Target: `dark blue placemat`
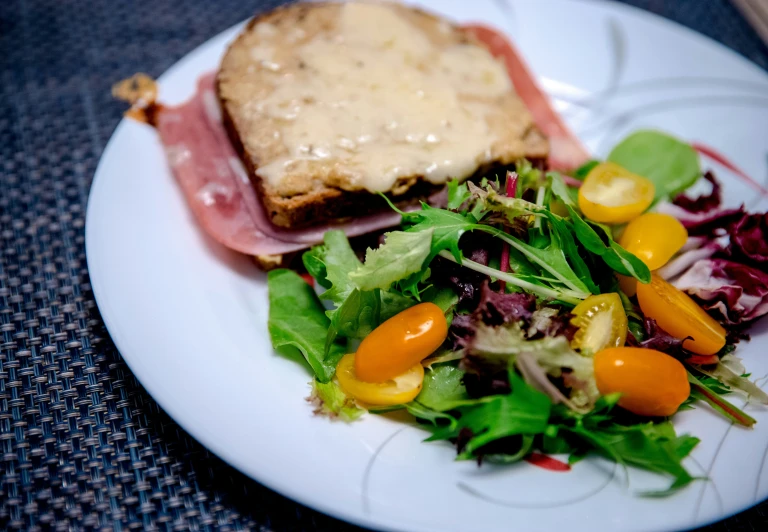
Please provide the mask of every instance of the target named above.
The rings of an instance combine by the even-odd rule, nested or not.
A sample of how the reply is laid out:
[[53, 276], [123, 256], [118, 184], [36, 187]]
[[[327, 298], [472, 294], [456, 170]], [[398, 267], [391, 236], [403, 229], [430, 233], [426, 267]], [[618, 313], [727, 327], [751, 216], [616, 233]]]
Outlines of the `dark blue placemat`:
[[[355, 530], [355, 528], [293, 503], [238, 473], [205, 450], [164, 414], [136, 381], [115, 350], [100, 319], [89, 284], [84, 251], [84, 216], [90, 181], [103, 148], [121, 116], [123, 106], [110, 98], [110, 84], [139, 70], [157, 76], [194, 47], [233, 24], [280, 1], [234, 0], [0, 0], [0, 340], [0, 529], [150, 529]], [[719, 40], [768, 69], [768, 49], [726, 0], [629, 0], [633, 4], [672, 18]], [[768, 522], [765, 504], [710, 528], [719, 531], [763, 530]]]

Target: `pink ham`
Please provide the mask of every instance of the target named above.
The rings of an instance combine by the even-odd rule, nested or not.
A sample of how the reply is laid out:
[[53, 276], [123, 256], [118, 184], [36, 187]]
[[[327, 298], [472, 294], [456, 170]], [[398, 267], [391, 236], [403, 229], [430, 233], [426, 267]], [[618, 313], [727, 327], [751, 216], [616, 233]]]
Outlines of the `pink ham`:
[[[162, 107], [157, 115], [157, 128], [174, 174], [198, 222], [211, 237], [231, 249], [250, 255], [279, 255], [304, 249], [322, 241], [324, 232], [331, 229], [341, 229], [349, 236], [356, 236], [398, 225], [401, 218], [397, 213], [389, 211], [358, 218], [342, 224], [325, 224], [305, 229], [288, 229], [275, 226], [268, 219], [261, 202], [228, 138], [223, 126], [214, 87], [215, 73], [204, 75], [199, 81], [197, 94], [187, 103], [174, 107]], [[538, 127], [549, 138], [551, 145], [549, 166], [556, 169], [572, 169], [591, 159], [588, 153], [553, 109], [523, 60], [503, 35], [492, 29], [481, 25], [471, 25], [466, 28], [490, 48], [493, 54], [504, 59], [515, 89], [531, 112]]]
[[565, 124], [562, 119], [552, 107], [548, 98], [537, 84], [535, 78], [523, 58], [503, 34], [482, 24], [471, 24], [464, 27], [480, 41], [487, 46], [493, 55], [504, 60], [509, 75], [516, 91], [531, 113], [538, 128], [549, 138], [550, 144], [549, 166], [553, 169], [567, 171], [577, 168], [590, 160], [590, 154]]
[[162, 107], [157, 117], [157, 128], [174, 174], [197, 220], [210, 236], [229, 248], [250, 255], [278, 255], [300, 250], [322, 241], [324, 233], [330, 229], [343, 229], [348, 236], [355, 236], [397, 225], [400, 221], [400, 214], [390, 211], [364, 217], [342, 224], [316, 226], [308, 229], [294, 230], [276, 227], [267, 218], [261, 202], [228, 138], [223, 126], [214, 88], [215, 74], [208, 74], [199, 79], [197, 92], [191, 100], [177, 107]]

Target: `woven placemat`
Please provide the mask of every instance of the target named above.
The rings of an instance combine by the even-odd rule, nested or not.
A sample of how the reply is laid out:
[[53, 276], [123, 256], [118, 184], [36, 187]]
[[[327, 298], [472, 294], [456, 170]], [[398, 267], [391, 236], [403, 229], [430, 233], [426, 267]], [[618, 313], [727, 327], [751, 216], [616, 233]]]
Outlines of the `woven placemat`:
[[[289, 501], [237, 472], [209, 453], [163, 413], [134, 378], [114, 348], [101, 321], [90, 289], [84, 249], [84, 217], [89, 186], [100, 154], [120, 118], [122, 106], [110, 98], [110, 84], [139, 70], [157, 76], [197, 45], [257, 11], [273, 7], [278, 1], [228, 0], [0, 0], [0, 472], [0, 530], [87, 529], [357, 530], [352, 527]], [[726, 0], [631, 0], [635, 4], [684, 23], [725, 43], [768, 69], [768, 50]], [[763, 530], [768, 520], [765, 504], [715, 526], [712, 530]]]

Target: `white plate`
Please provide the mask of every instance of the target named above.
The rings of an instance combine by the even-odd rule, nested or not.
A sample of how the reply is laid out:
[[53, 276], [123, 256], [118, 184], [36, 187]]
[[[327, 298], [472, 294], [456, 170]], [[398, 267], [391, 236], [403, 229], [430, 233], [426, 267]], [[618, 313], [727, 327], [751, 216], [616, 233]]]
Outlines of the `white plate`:
[[[568, 473], [551, 473], [525, 463], [508, 468], [454, 462], [451, 445], [421, 443], [425, 433], [409, 425], [373, 415], [349, 426], [313, 416], [307, 402], [309, 375], [302, 366], [273, 354], [268, 337], [266, 279], [247, 259], [219, 247], [199, 231], [170, 173], [155, 132], [147, 126], [123, 120], [108, 145], [96, 173], [88, 207], [86, 239], [89, 271], [100, 311], [117, 347], [143, 385], [181, 426], [226, 461], [271, 488], [313, 508], [359, 524], [386, 529], [429, 530], [552, 530], [567, 526], [570, 531], [683, 529], [722, 518], [768, 497], [767, 461], [768, 411], [748, 407], [759, 422], [753, 431], [732, 426], [703, 407], [676, 416], [677, 429], [702, 438], [687, 465], [696, 474], [709, 476], [711, 482], [697, 482], [671, 499], [643, 499], [632, 493], [660, 483], [655, 476], [632, 471], [628, 486], [622, 472], [599, 460], [585, 460]], [[496, 25], [513, 37], [574, 127], [598, 154], [627, 132], [640, 127], [657, 127], [717, 148], [763, 182], [768, 176], [768, 75], [724, 47], [693, 32], [643, 12], [616, 4], [565, 0], [509, 1], [424, 0], [419, 4], [460, 21], [482, 21]], [[192, 94], [197, 76], [215, 68], [225, 46], [240, 28], [231, 28], [191, 53], [161, 77], [161, 101], [179, 103]], [[738, 349], [754, 376], [768, 375], [766, 323], [751, 342]], [[744, 201], [765, 211], [768, 201], [718, 167], [729, 204]], [[565, 100], [585, 100], [602, 93], [593, 107], [569, 104]]]

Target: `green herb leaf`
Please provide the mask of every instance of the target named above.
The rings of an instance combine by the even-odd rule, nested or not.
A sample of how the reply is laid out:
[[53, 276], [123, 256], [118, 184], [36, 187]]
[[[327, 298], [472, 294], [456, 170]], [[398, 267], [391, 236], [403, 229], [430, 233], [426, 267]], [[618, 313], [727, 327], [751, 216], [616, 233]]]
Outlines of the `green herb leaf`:
[[314, 380], [312, 392], [308, 400], [314, 405], [316, 414], [323, 415], [333, 418], [337, 418], [346, 422], [351, 422], [358, 419], [365, 413], [364, 409], [360, 408], [354, 400], [346, 395], [339, 385], [333, 381], [324, 383]]
[[372, 290], [378, 288], [386, 290], [394, 283], [421, 271], [426, 259], [429, 255], [432, 242], [433, 230], [429, 229], [419, 232], [408, 232], [396, 231], [387, 233], [385, 243], [377, 249], [367, 249], [365, 263], [349, 274], [349, 278], [360, 290]]
[[461, 415], [458, 421], [459, 429], [466, 428], [474, 435], [467, 443], [463, 451], [457, 459], [471, 459], [475, 457], [476, 452], [484, 446], [496, 440], [515, 435], [533, 435], [541, 433], [546, 429], [552, 403], [545, 394], [530, 387], [514, 370], [509, 370], [511, 392], [509, 394], [492, 396], [486, 402], [459, 408]]
[[413, 224], [405, 230], [410, 233], [431, 231], [432, 236], [431, 245], [427, 259], [428, 264], [441, 250], [449, 250], [457, 260], [461, 261], [461, 252], [458, 246], [459, 240], [464, 233], [472, 229], [475, 225], [475, 220], [465, 215], [441, 209], [433, 208], [426, 204], [422, 204], [422, 210], [410, 212], [404, 215], [404, 222]]
[[686, 486], [694, 479], [682, 465], [682, 461], [698, 443], [700, 439], [686, 435], [676, 437], [672, 425], [667, 422], [655, 425], [651, 423], [628, 426], [612, 425], [607, 427], [589, 426], [589, 424], [578, 425], [567, 430], [581, 438], [600, 453], [622, 465], [628, 465], [655, 472], [670, 475], [674, 479], [668, 490], [642, 493], [646, 496], [666, 496]]
[[608, 157], [608, 161], [613, 162], [632, 172], [645, 177], [655, 184], [657, 200], [671, 196], [689, 187], [697, 180], [701, 173], [699, 159], [695, 151], [690, 145], [664, 133], [650, 130], [644, 130], [633, 133], [613, 148]]
[[268, 272], [269, 311], [268, 328], [273, 346], [276, 350], [284, 352], [286, 348], [294, 348], [299, 350], [310, 366], [319, 381], [328, 382], [334, 375], [337, 362], [346, 353], [343, 345], [332, 343], [326, 355], [325, 342], [330, 322], [322, 306], [313, 289], [295, 272], [284, 269], [279, 269]]
[[[634, 277], [644, 284], [650, 282], [651, 276], [649, 268], [637, 257], [620, 246], [612, 239], [611, 235], [598, 226], [603, 235], [603, 239], [595, 229], [580, 216], [571, 206], [567, 206], [576, 237], [588, 251], [601, 257], [609, 267], [620, 274]], [[608, 242], [607, 246], [604, 242], [604, 237]]]
[[455, 179], [448, 182], [447, 189], [448, 187], [448, 195], [447, 208], [450, 210], [458, 210], [469, 200], [471, 196], [466, 183], [460, 183]]

